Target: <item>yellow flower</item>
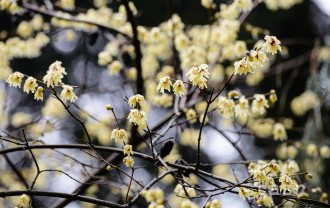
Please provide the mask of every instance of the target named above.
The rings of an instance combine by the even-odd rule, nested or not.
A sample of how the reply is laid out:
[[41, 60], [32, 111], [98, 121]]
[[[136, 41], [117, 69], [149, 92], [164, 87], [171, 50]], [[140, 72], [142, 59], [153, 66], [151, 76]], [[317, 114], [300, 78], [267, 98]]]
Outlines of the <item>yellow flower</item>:
[[244, 97], [246, 96], [242, 96], [240, 99], [239, 97], [238, 104], [235, 105], [235, 115], [238, 119], [243, 118], [247, 118], [249, 115], [250, 114], [249, 109], [249, 101]]
[[267, 169], [271, 174], [272, 175], [276, 175], [279, 171], [279, 165], [273, 162], [271, 162], [270, 164], [269, 162]]
[[118, 74], [123, 67], [123, 66], [121, 62], [117, 60], [114, 61], [110, 64], [107, 66], [109, 74], [112, 75]]
[[127, 133], [124, 129], [114, 129], [111, 133], [111, 139], [113, 139], [117, 142], [119, 141], [117, 140], [123, 141], [127, 139], [128, 138]]
[[110, 53], [111, 52], [105, 51], [103, 51], [99, 53], [98, 56], [98, 64], [102, 66], [106, 66], [107, 65], [112, 61], [112, 57]]
[[22, 208], [26, 208], [30, 207], [30, 203], [31, 201], [30, 196], [29, 196], [25, 194], [24, 194], [20, 196], [19, 201], [19, 205], [18, 203], [17, 207]]
[[194, 188], [190, 187], [188, 187], [182, 188], [184, 187], [180, 184], [177, 184], [177, 185], [174, 190], [174, 194], [175, 193], [180, 197], [193, 197], [197, 196], [197, 195]]
[[209, 9], [215, 6], [215, 3], [214, 5], [213, 0], [201, 0], [201, 5], [205, 8]]
[[263, 183], [266, 181], [266, 176], [264, 172], [260, 170], [255, 170], [257, 171], [254, 171], [253, 175], [254, 179], [255, 179], [260, 183], [262, 184]]
[[244, 74], [245, 75], [250, 72], [251, 73], [255, 72], [254, 71], [253, 66], [252, 68], [251, 62], [247, 61], [244, 57], [243, 59], [235, 62], [234, 64], [235, 74], [239, 74], [240, 75]]
[[272, 198], [266, 194], [263, 194], [262, 197], [261, 195], [257, 201], [257, 204], [260, 205], [265, 206], [263, 207], [271, 208], [273, 205], [274, 204]]
[[94, 0], [93, 2], [95, 7], [98, 8], [106, 6], [107, 2], [107, 0]]
[[62, 85], [63, 90], [62, 90], [60, 95], [62, 100], [65, 102], [65, 101], [70, 100], [68, 101], [73, 102], [78, 98], [73, 91], [73, 87], [68, 85]]
[[287, 136], [285, 128], [283, 125], [284, 124], [278, 123], [277, 122], [274, 126], [273, 130], [273, 134], [274, 140], [278, 140], [282, 141], [287, 139]]
[[262, 67], [266, 61], [268, 61], [267, 55], [262, 51], [260, 50], [253, 50], [249, 52], [249, 58], [252, 58], [252, 61], [254, 64]]
[[113, 167], [110, 165], [109, 164], [106, 168], [106, 170], [110, 172], [112, 169], [113, 171]]
[[25, 82], [23, 89], [25, 93], [26, 92], [28, 94], [29, 94], [30, 90], [33, 94], [36, 90], [37, 85], [38, 87], [36, 79], [32, 77], [29, 77]]
[[133, 152], [132, 145], [125, 145], [123, 150], [124, 154], [125, 155], [129, 155], [127, 156], [133, 155]]
[[143, 129], [146, 128], [147, 117], [145, 112], [142, 111], [137, 109], [131, 109], [131, 110], [128, 116], [128, 120], [133, 123], [139, 127], [139, 129]]
[[130, 156], [126, 156], [123, 160], [123, 162], [126, 166], [127, 167], [133, 167], [134, 163], [135, 163], [134, 159]]
[[39, 100], [43, 100], [43, 88], [42, 87], [38, 87], [34, 95], [34, 99]]
[[253, 196], [253, 191], [249, 189], [243, 187], [239, 189], [239, 196], [243, 198], [243, 199], [247, 198], [251, 198], [249, 197]]
[[330, 148], [327, 146], [322, 146], [320, 149], [320, 154], [322, 158], [329, 158], [330, 156]]
[[260, 94], [255, 94], [254, 97], [254, 99], [252, 103], [252, 110], [254, 113], [262, 115], [263, 114], [267, 111], [264, 110], [269, 107], [268, 102], [264, 95]]
[[31, 23], [24, 21], [23, 21], [18, 25], [17, 30], [17, 34], [23, 38], [28, 38], [33, 33], [33, 29], [32, 25], [29, 24]]
[[231, 99], [225, 98], [227, 97], [220, 96], [218, 103], [218, 108], [220, 112], [223, 116], [225, 118], [229, 119], [234, 118], [234, 116], [235, 102]]
[[155, 106], [164, 107], [166, 108], [171, 106], [173, 102], [173, 96], [168, 94], [161, 94], [163, 95], [158, 95], [154, 96], [152, 101]]
[[207, 85], [206, 85], [208, 78], [209, 80], [210, 73], [208, 69], [210, 67], [206, 64], [201, 64], [200, 66], [196, 67], [194, 67], [190, 68], [186, 75], [187, 76], [189, 81], [193, 83], [192, 84], [193, 86], [197, 86], [201, 89], [207, 88]]
[[272, 36], [266, 35], [264, 39], [267, 41], [264, 43], [264, 47], [266, 50], [266, 52], [271, 53], [273, 55], [277, 53], [277, 51], [281, 51], [280, 52], [282, 51], [280, 44], [282, 43], [274, 36]]
[[137, 107], [139, 108], [143, 106], [144, 104], [144, 96], [139, 94], [137, 94], [129, 98], [128, 102], [129, 106], [133, 108]]
[[166, 90], [170, 92], [172, 84], [172, 83], [169, 76], [166, 76], [159, 79], [159, 84], [157, 86], [157, 91], [163, 94], [164, 94], [165, 89]]
[[48, 70], [46, 74], [43, 78], [43, 81], [47, 84], [47, 88], [48, 87], [60, 84], [61, 83], [64, 76], [65, 75], [67, 74], [64, 67], [61, 66], [62, 62], [58, 61], [56, 61], [50, 65]]
[[206, 208], [220, 208], [221, 206], [220, 201], [216, 199], [212, 200], [212, 201], [207, 203], [206, 206]]
[[197, 117], [196, 111], [195, 113], [194, 109], [189, 109], [185, 112], [186, 120], [190, 123], [195, 123], [197, 120], [196, 115]]
[[320, 201], [324, 203], [328, 203], [329, 199], [328, 201], [328, 194], [324, 192], [325, 193], [322, 193], [320, 197]]
[[60, 0], [60, 7], [65, 10], [70, 10], [70, 11], [74, 10], [75, 6], [75, 1], [73, 0]]
[[314, 144], [308, 144], [306, 148], [306, 151], [309, 156], [316, 157], [318, 156], [318, 149], [316, 145]]
[[[152, 203], [153, 202], [159, 205], [164, 203], [164, 193], [162, 189], [158, 188], [152, 188], [148, 190], [144, 190], [141, 194], [145, 199], [148, 203]], [[155, 207], [158, 208], [158, 206]]]
[[22, 82], [22, 78], [25, 76], [21, 73], [19, 72], [15, 72], [11, 74], [10, 74], [7, 80], [6, 81], [10, 86], [15, 87], [20, 87], [20, 86]]
[[234, 2], [235, 6], [236, 6], [241, 10], [244, 12], [247, 11], [251, 10], [253, 8], [253, 4], [252, 0], [235, 0]]
[[177, 80], [173, 85], [173, 91], [175, 95], [179, 95], [181, 98], [186, 92], [185, 87], [182, 81], [181, 80]]
[[305, 199], [309, 197], [309, 194], [305, 192], [302, 192], [298, 194], [297, 197], [299, 199]]
[[265, 184], [268, 189], [271, 190], [276, 190], [276, 186], [277, 187], [273, 178], [271, 177], [267, 177], [266, 180]]
[[286, 192], [287, 191], [291, 193], [296, 193], [298, 189], [298, 185], [297, 182], [287, 175], [284, 175], [279, 178], [279, 182], [281, 183], [280, 187], [280, 191]]

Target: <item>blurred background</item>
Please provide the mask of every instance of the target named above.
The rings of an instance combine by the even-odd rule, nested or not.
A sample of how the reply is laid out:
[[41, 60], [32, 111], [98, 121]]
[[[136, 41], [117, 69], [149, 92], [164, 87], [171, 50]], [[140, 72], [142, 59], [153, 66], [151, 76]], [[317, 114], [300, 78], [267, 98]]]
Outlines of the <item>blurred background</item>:
[[[247, 87], [244, 82], [237, 80], [230, 85], [229, 89], [239, 89], [247, 95], [252, 95], [256, 93], [265, 93], [275, 88], [280, 101], [269, 111], [268, 116], [276, 118], [292, 118], [294, 128], [288, 131], [289, 141], [285, 148], [291, 145], [299, 145], [299, 141], [306, 138], [313, 143], [321, 143], [329, 146], [330, 138], [330, 126], [328, 125], [330, 117], [330, 78], [328, 61], [314, 61], [319, 58], [310, 56], [315, 45], [328, 45], [330, 40], [330, 0], [305, 0], [300, 4], [296, 5], [289, 10], [282, 9], [275, 11], [268, 10], [264, 4], [257, 6], [245, 21], [251, 24], [268, 30], [270, 34], [275, 35], [287, 48], [287, 52], [278, 59], [259, 85]], [[121, 100], [134, 94], [134, 90], [123, 76], [107, 76], [107, 71], [102, 67], [98, 65], [98, 55], [103, 49], [108, 40], [105, 34], [98, 32], [88, 32], [74, 31], [74, 39], [68, 39], [68, 34], [73, 30], [51, 27], [49, 31], [50, 37], [50, 43], [42, 49], [42, 55], [34, 59], [18, 58], [11, 60], [11, 67], [25, 74], [41, 78], [50, 64], [57, 60], [61, 60], [68, 73], [64, 82], [80, 87], [77, 93], [79, 97], [77, 105], [97, 118], [106, 121], [111, 119], [109, 114], [105, 111], [104, 106], [109, 103], [115, 107], [119, 118], [123, 118], [130, 109]], [[179, 15], [187, 27], [194, 25], [206, 25], [210, 21], [208, 11], [202, 7], [199, 0], [142, 0], [134, 2], [138, 11], [137, 22], [141, 25], [148, 27], [154, 27], [167, 20], [175, 13]], [[9, 119], [0, 119], [12, 121], [18, 113], [31, 114], [34, 120], [39, 118], [36, 112], [40, 111], [43, 107], [43, 103], [36, 103], [31, 96], [26, 95], [14, 88], [9, 88], [2, 80], [0, 88], [6, 92], [4, 109]], [[280, 158], [283, 151], [284, 146], [275, 141], [257, 138], [253, 136], [244, 136], [239, 145], [249, 160]], [[203, 153], [209, 162], [228, 162], [238, 160], [239, 156], [233, 147], [223, 139], [219, 139], [212, 131], [206, 131], [207, 139], [202, 142]], [[330, 160], [317, 157], [311, 157], [303, 152], [297, 155], [295, 159], [304, 165], [304, 169], [312, 172], [315, 176], [315, 183], [329, 193], [330, 181]], [[80, 142], [78, 138], [82, 135], [80, 128], [69, 119], [61, 123], [55, 123], [56, 131], [42, 135], [40, 139], [50, 144]], [[322, 105], [318, 112], [311, 112], [299, 117], [292, 113], [290, 105], [294, 98], [303, 93], [307, 89], [314, 91], [320, 98]], [[50, 180], [47, 186], [51, 189], [67, 192], [74, 190], [76, 183], [63, 176], [56, 176], [56, 180]], [[0, 31], [6, 31], [10, 34], [15, 31], [20, 18], [14, 18], [6, 12], [0, 12]], [[234, 197], [221, 197], [223, 207], [243, 207], [248, 206], [244, 201]], [[2, 122], [0, 126], [2, 132], [13, 132], [25, 124], [16, 125], [11, 122]], [[97, 136], [96, 144], [109, 145], [107, 139], [111, 131], [106, 129], [106, 124], [103, 129], [107, 134]], [[76, 1], [76, 7], [84, 11], [93, 6], [93, 1]], [[166, 113], [166, 109], [157, 109], [149, 118], [150, 123], [156, 122], [160, 116]], [[239, 40], [247, 40], [251, 37], [244, 29], [239, 32]], [[238, 177], [243, 177], [245, 172], [233, 164], [229, 169], [236, 169]], [[78, 151], [73, 153], [70, 149], [67, 153], [74, 154], [78, 158], [91, 159]], [[68, 166], [73, 176], [84, 177], [77, 169]], [[188, 154], [181, 157], [188, 161], [192, 159], [188, 148], [180, 147]], [[107, 195], [102, 187], [94, 194], [100, 196]], [[73, 202], [67, 207], [81, 207], [79, 203]], [[62, 111], [53, 106], [55, 114], [62, 115]], [[113, 2], [110, 7], [116, 10], [119, 2]], [[238, 135], [229, 133], [230, 138], [234, 138]], [[315, 117], [321, 122], [313, 122]], [[59, 162], [55, 159], [49, 159], [53, 162]], [[45, 120], [45, 125], [52, 120]], [[7, 37], [3, 37], [1, 41], [5, 41]], [[24, 164], [22, 168], [30, 165]], [[248, 47], [253, 47], [253, 42]], [[146, 173], [141, 171], [141, 176]]]

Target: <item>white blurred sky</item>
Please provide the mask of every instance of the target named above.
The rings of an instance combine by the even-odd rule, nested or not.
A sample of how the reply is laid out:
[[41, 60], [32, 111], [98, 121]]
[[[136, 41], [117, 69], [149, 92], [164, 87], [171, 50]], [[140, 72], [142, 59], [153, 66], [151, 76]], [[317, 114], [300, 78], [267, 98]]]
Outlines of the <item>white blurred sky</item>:
[[321, 10], [323, 12], [329, 16], [330, 16], [330, 0], [312, 0]]

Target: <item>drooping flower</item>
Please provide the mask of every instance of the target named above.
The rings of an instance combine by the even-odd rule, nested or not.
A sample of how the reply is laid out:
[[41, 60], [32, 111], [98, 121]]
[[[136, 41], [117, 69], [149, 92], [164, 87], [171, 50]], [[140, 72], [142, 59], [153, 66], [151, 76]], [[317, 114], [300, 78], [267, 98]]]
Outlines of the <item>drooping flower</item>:
[[144, 96], [139, 94], [137, 94], [129, 98], [128, 102], [129, 106], [133, 108], [138, 107], [142, 107], [144, 104]]
[[73, 87], [68, 85], [62, 85], [62, 89], [63, 88], [60, 95], [62, 100], [65, 102], [65, 101], [70, 100], [68, 101], [73, 102], [78, 98], [73, 91]]
[[126, 156], [123, 160], [123, 162], [126, 166], [127, 167], [133, 167], [134, 163], [135, 163], [134, 159], [130, 156]]
[[22, 82], [22, 78], [25, 76], [21, 73], [19, 72], [15, 72], [11, 74], [10, 74], [6, 81], [10, 86], [14, 87], [18, 87], [20, 88]]
[[38, 87], [34, 95], [34, 99], [39, 100], [43, 100], [43, 88], [42, 87]]
[[175, 95], [179, 95], [181, 98], [186, 92], [185, 87], [182, 81], [181, 80], [177, 80], [173, 85], [173, 91]]
[[277, 122], [274, 126], [273, 133], [274, 140], [278, 140], [283, 141], [287, 139], [287, 136], [285, 128], [283, 125], [284, 124], [278, 123]]
[[146, 128], [147, 124], [146, 125], [147, 119], [146, 113], [140, 110], [136, 109], [131, 109], [131, 110], [128, 116], [128, 120], [139, 127], [139, 129], [143, 129]]
[[279, 178], [280, 186], [280, 191], [294, 193], [296, 193], [298, 189], [298, 185], [296, 181], [292, 179], [291, 178], [291, 177], [287, 175], [284, 175]]
[[113, 129], [112, 133], [111, 134], [111, 139], [113, 139], [117, 142], [119, 141], [117, 140], [122, 141], [123, 141], [127, 139], [128, 138], [127, 133], [124, 129]]
[[36, 90], [37, 85], [38, 87], [36, 79], [32, 77], [29, 77], [25, 82], [23, 89], [23, 91], [27, 93], [28, 94], [29, 94], [30, 90], [33, 94]]
[[234, 114], [235, 102], [231, 99], [225, 98], [227, 97], [220, 96], [218, 103], [218, 108], [221, 114], [222, 114], [224, 118], [230, 119], [234, 118]]
[[199, 87], [201, 89], [207, 88], [207, 83], [206, 85], [208, 78], [209, 80], [210, 73], [208, 69], [210, 67], [206, 64], [201, 64], [200, 66], [196, 67], [194, 67], [190, 68], [186, 75], [187, 76], [189, 81], [192, 82], [192, 85], [195, 86]]
[[268, 61], [267, 55], [262, 51], [260, 50], [251, 50], [249, 53], [249, 57], [253, 60], [251, 60], [256, 66], [260, 66], [262, 67], [266, 61]]
[[260, 94], [255, 94], [254, 97], [254, 99], [252, 103], [252, 111], [257, 114], [261, 115], [265, 113], [266, 110], [265, 109], [269, 107], [268, 102], [264, 95]]
[[54, 86], [54, 85], [58, 85], [61, 83], [62, 83], [63, 76], [67, 74], [64, 67], [61, 66], [62, 62], [58, 61], [56, 61], [50, 65], [48, 70], [46, 74], [43, 78], [43, 81], [46, 83], [47, 87]]
[[165, 77], [160, 78], [159, 83], [157, 86], [157, 91], [163, 94], [164, 94], [165, 89], [166, 90], [170, 92], [172, 84], [172, 83], [169, 76], [165, 76]]
[[255, 72], [254, 71], [253, 66], [252, 67], [251, 62], [247, 61], [244, 57], [243, 59], [235, 62], [234, 65], [235, 73], [240, 75], [244, 74], [245, 75], [250, 72], [251, 73]]
[[273, 55], [277, 53], [277, 51], [281, 51], [280, 52], [282, 51], [280, 44], [282, 43], [274, 36], [272, 36], [266, 35], [264, 39], [267, 41], [264, 43], [264, 47], [266, 51], [267, 52], [272, 54]]
[[241, 124], [245, 124], [246, 123], [248, 119], [250, 114], [249, 102], [243, 95], [238, 101], [238, 102], [235, 106], [235, 116]]
[[125, 145], [123, 151], [124, 155], [128, 155], [129, 156], [133, 154], [133, 150], [132, 145]]

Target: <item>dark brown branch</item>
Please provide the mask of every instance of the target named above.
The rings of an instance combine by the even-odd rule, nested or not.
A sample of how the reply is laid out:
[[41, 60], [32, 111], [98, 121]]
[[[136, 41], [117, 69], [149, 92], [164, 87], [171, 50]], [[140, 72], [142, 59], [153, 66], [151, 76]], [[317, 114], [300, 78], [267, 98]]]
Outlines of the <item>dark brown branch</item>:
[[208, 126], [209, 126], [219, 133], [233, 146], [240, 156], [242, 160], [247, 161], [247, 159], [241, 150], [237, 145], [236, 143], [232, 141], [229, 137], [224, 131], [219, 129], [215, 126], [211, 124], [208, 124]]
[[90, 197], [80, 195], [76, 194], [70, 194], [58, 192], [43, 191], [33, 190], [19, 190], [15, 191], [10, 191], [0, 192], [0, 197], [4, 198], [6, 197], [15, 196], [19, 196], [23, 194], [25, 194], [29, 196], [40, 196], [51, 197], [68, 199], [71, 201], [80, 201], [90, 203], [107, 207], [126, 208], [128, 206], [115, 203]]
[[122, 0], [122, 4], [124, 5], [126, 12], [129, 23], [130, 22], [133, 35], [132, 43], [134, 47], [135, 53], [135, 66], [137, 70], [137, 84], [136, 82], [137, 94], [145, 95], [144, 94], [144, 83], [142, 75], [142, 54], [140, 44], [140, 42], [138, 38], [138, 32], [137, 28], [138, 26], [135, 18], [132, 11], [129, 6], [129, 1], [127, 0]]
[[[103, 175], [107, 173], [106, 166], [107, 168], [107, 164], [103, 164], [103, 165], [100, 169], [96, 171], [88, 178], [85, 181], [82, 185], [77, 187], [74, 191], [74, 193], [82, 193], [89, 187], [91, 182], [93, 181], [95, 177]], [[172, 112], [167, 115], [154, 126], [151, 130], [152, 132], [155, 131], [159, 130], [164, 125], [176, 114]], [[123, 155], [119, 154], [113, 154], [106, 159], [110, 163], [115, 163], [121, 160]], [[57, 208], [63, 207], [70, 203], [70, 199], [63, 199], [54, 204], [52, 207]], [[132, 141], [135, 143], [131, 145], [134, 147], [139, 145], [141, 141], [136, 138], [136, 139]], [[109, 148], [107, 147], [103, 147], [99, 148], [98, 146], [94, 146], [95, 150], [100, 150], [103, 148]], [[134, 152], [134, 155], [137, 156], [138, 154]], [[148, 135], [144, 135], [144, 139], [146, 136]], [[122, 153], [122, 150], [120, 150], [120, 153]]]

